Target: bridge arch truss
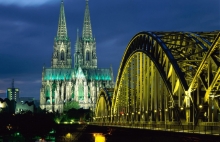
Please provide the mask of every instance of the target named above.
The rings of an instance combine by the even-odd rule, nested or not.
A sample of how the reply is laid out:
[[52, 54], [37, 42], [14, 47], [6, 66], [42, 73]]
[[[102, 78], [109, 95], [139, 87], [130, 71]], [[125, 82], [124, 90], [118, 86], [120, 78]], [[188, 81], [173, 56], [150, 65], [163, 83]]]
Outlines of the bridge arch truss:
[[[110, 117], [109, 121], [114, 122], [177, 122], [180, 124], [190, 122], [198, 123], [198, 120], [211, 122], [218, 121], [218, 117], [220, 100], [219, 101], [220, 93], [219, 89], [220, 85], [220, 35], [218, 31], [213, 32], [141, 32], [135, 35], [128, 44], [121, 62], [111, 102], [111, 109], [108, 115]], [[102, 112], [98, 106], [95, 111]], [[98, 113], [96, 113], [96, 117], [100, 117]]]

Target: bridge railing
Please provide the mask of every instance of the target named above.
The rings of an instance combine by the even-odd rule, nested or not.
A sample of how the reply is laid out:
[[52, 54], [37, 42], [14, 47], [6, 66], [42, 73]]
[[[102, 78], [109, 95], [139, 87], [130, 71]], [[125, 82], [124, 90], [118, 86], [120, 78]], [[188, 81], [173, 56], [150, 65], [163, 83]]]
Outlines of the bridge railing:
[[175, 122], [171, 122], [167, 123], [163, 122], [155, 123], [157, 122], [125, 122], [119, 123], [121, 122], [111, 123], [94, 122], [89, 124], [94, 125], [104, 126], [121, 127], [127, 128], [146, 129], [153, 130], [168, 131], [175, 132], [194, 133], [201, 134], [216, 135], [220, 135], [220, 123], [216, 122], [215, 123], [211, 122], [207, 122], [201, 123], [195, 127], [194, 128], [193, 123], [189, 123], [180, 125]]

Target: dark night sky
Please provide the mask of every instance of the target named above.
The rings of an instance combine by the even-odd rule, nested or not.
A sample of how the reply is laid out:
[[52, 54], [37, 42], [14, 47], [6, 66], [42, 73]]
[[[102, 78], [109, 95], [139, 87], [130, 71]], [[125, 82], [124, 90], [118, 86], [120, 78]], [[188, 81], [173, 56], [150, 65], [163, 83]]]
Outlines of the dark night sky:
[[[98, 68], [109, 68], [112, 64], [114, 71], [115, 78], [125, 49], [131, 38], [137, 33], [141, 31], [209, 31], [220, 30], [220, 0], [131, 0], [90, 0], [89, 5], [93, 34], [96, 39], [98, 63]], [[0, 0], [0, 83], [0, 97], [5, 97], [5, 92], [7, 88], [11, 87], [11, 83], [13, 78], [15, 79], [15, 87], [20, 89], [20, 96], [32, 96], [39, 99], [41, 83], [42, 66], [50, 67], [50, 63], [53, 49], [53, 43], [57, 30], [60, 6], [60, 0]], [[64, 0], [66, 18], [68, 33], [72, 43], [72, 53], [73, 55], [76, 36], [77, 27], [82, 34], [82, 29], [85, 6], [85, 0]]]

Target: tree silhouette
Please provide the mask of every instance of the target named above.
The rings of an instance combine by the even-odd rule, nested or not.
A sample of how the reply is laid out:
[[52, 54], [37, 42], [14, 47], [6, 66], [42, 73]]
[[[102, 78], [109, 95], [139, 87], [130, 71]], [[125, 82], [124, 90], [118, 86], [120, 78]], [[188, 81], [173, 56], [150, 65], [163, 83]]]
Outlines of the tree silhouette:
[[74, 108], [75, 109], [79, 109], [80, 108], [79, 103], [73, 100], [74, 101], [69, 101], [65, 103], [64, 107], [64, 111], [67, 111]]

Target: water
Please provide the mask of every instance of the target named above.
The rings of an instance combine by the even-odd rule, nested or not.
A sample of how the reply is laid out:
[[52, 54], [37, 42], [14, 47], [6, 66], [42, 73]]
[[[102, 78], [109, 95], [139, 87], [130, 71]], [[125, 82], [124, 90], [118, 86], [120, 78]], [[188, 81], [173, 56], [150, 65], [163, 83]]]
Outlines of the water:
[[93, 135], [95, 139], [93, 140], [96, 142], [106, 142], [106, 140], [105, 135], [104, 135], [101, 133], [94, 133]]

